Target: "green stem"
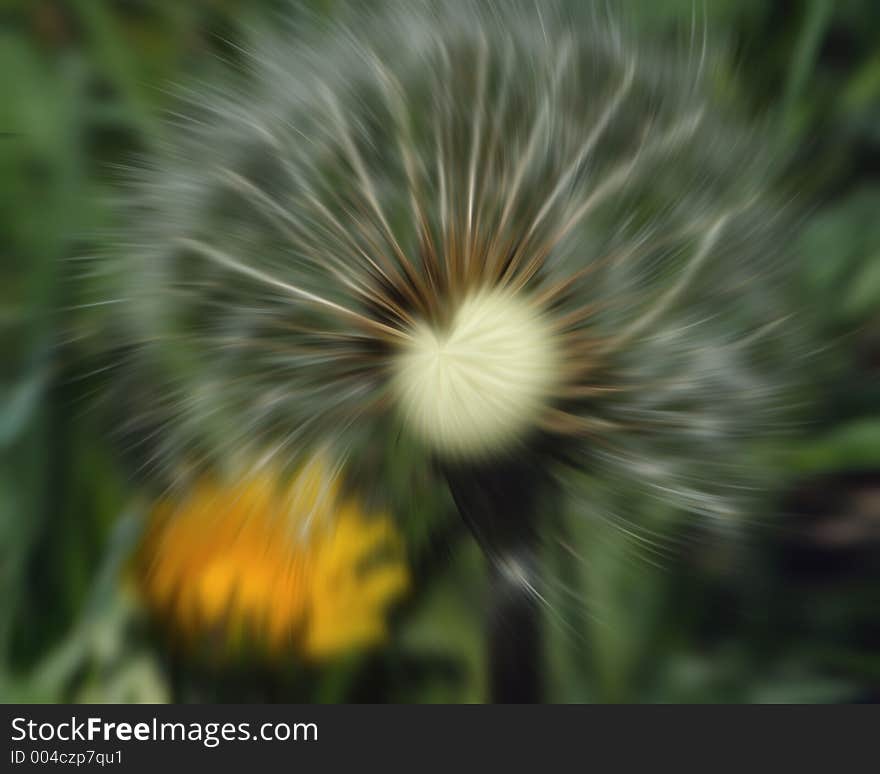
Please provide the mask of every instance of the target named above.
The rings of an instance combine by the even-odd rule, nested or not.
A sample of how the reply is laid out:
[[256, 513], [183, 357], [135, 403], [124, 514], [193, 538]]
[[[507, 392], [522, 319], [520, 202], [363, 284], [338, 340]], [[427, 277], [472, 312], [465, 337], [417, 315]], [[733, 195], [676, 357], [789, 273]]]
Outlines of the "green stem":
[[798, 37], [791, 67], [788, 73], [780, 115], [780, 125], [779, 142], [784, 142], [790, 137], [793, 128], [795, 111], [809, 79], [814, 70], [822, 40], [832, 15], [833, 7], [831, 0], [811, 0], [807, 7], [804, 20]]
[[537, 509], [545, 482], [539, 467], [524, 461], [511, 461], [483, 466], [464, 466], [446, 469], [446, 475], [454, 501], [462, 517], [490, 560], [489, 630], [490, 698], [494, 703], [534, 703], [541, 700], [541, 646], [538, 598], [540, 594], [537, 561], [538, 548]]

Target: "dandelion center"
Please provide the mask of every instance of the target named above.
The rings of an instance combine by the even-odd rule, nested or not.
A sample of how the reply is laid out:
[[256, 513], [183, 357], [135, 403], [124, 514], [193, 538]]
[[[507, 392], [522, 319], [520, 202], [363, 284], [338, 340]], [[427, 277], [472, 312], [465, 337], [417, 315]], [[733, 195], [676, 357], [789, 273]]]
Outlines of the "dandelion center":
[[445, 327], [422, 322], [413, 327], [408, 341], [397, 354], [393, 384], [407, 425], [440, 453], [451, 456], [482, 456], [496, 452], [523, 435], [536, 423], [556, 384], [560, 358], [556, 338], [548, 323], [527, 297], [498, 288], [471, 293], [459, 304]]

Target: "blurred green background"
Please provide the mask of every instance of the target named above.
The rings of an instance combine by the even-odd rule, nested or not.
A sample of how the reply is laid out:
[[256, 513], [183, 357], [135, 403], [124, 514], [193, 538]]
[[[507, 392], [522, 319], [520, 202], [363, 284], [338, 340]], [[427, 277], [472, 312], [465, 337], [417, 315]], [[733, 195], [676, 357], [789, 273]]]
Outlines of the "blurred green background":
[[[172, 104], [168, 86], [214, 70], [220, 57], [232, 57], [248, 23], [288, 5], [270, 0], [0, 0], [0, 636], [0, 698], [4, 701], [481, 701], [486, 699], [485, 612], [474, 589], [485, 583], [483, 562], [475, 546], [455, 531], [432, 537], [432, 550], [417, 558], [417, 590], [399, 613], [389, 647], [320, 666], [220, 664], [168, 648], [120, 577], [139, 530], [140, 495], [89, 402], [101, 381], [85, 369], [78, 292], [95, 267], [87, 261], [111, 225], [115, 167], [148, 150], [161, 131], [161, 112]], [[548, 701], [836, 702], [880, 700], [880, 4], [874, 0], [719, 0], [628, 2], [628, 18], [657, 34], [680, 40], [696, 8], [727, 57], [717, 87], [765, 130], [783, 164], [774, 184], [779, 201], [792, 202], [800, 216], [797, 232], [798, 295], [820, 321], [807, 423], [759, 462], [774, 471], [775, 489], [745, 540], [734, 545], [702, 536], [686, 525], [669, 542], [677, 548], [656, 564], [637, 555], [621, 534], [594, 524], [575, 525], [572, 538], [591, 546], [591, 560], [565, 579], [589, 604], [569, 617], [566, 599], [555, 599], [545, 622], [544, 678]], [[336, 2], [307, 3], [311, 11], [333, 14]]]

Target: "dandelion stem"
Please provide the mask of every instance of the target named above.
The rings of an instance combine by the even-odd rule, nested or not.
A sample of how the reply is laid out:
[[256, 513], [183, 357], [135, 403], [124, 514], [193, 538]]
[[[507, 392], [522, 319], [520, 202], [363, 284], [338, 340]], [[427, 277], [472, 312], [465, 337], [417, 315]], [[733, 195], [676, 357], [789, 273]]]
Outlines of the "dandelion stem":
[[489, 625], [490, 699], [495, 703], [538, 703], [541, 699], [541, 674], [540, 603], [545, 602], [539, 588], [537, 568], [537, 505], [547, 482], [539, 469], [522, 458], [484, 466], [446, 467], [446, 476], [452, 495], [460, 514], [489, 559]]

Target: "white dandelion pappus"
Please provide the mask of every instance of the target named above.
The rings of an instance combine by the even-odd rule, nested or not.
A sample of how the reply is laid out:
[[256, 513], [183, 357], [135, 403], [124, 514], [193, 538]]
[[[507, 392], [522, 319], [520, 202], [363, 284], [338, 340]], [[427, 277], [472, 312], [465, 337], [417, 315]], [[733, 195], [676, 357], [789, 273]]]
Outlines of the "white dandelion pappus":
[[129, 235], [121, 266], [119, 334], [132, 351], [131, 380], [149, 385], [150, 420], [161, 465], [260, 448], [285, 461], [332, 435], [345, 456], [393, 437], [398, 428], [421, 444], [427, 458], [480, 466], [538, 446], [566, 468], [591, 473], [708, 516], [728, 518], [749, 475], [740, 453], [744, 442], [773, 425], [778, 400], [776, 358], [784, 309], [776, 299], [782, 272], [772, 213], [763, 195], [764, 161], [751, 138], [719, 118], [706, 95], [700, 59], [638, 47], [592, 7], [565, 11], [557, 4], [460, 3], [390, 3], [377, 13], [352, 9], [337, 23], [305, 22], [254, 34], [234, 81], [191, 88], [172, 139], [133, 186]]

